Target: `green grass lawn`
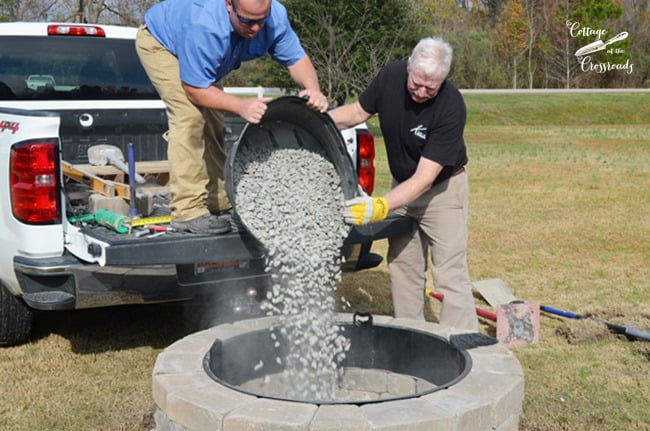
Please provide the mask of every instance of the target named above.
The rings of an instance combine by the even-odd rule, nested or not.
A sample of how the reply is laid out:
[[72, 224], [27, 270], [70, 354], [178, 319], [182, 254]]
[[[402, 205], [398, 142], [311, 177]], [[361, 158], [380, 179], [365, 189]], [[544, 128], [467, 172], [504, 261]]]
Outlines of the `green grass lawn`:
[[[468, 167], [471, 188], [469, 256], [471, 279], [502, 278], [518, 297], [621, 324], [650, 330], [650, 117], [650, 93], [578, 94], [542, 95], [467, 95], [468, 121], [465, 135], [470, 161]], [[33, 341], [25, 345], [0, 349], [0, 430], [24, 431], [41, 430], [126, 430], [149, 431], [152, 427], [151, 373], [157, 354], [176, 340], [201, 328], [194, 309], [188, 315], [183, 307], [161, 305], [64, 312], [38, 313]], [[602, 324], [542, 316], [540, 343], [513, 349], [525, 372], [526, 387], [521, 429], [525, 431], [606, 430], [649, 430], [650, 424], [650, 343], [613, 336]], [[355, 310], [364, 310], [379, 314], [391, 314], [387, 272], [384, 266], [346, 276], [340, 290]], [[387, 191], [390, 182], [380, 136], [377, 140], [377, 194]], [[435, 322], [440, 305], [431, 300], [426, 316]], [[481, 321], [481, 331], [494, 336], [494, 321]], [[385, 254], [386, 241], [375, 243], [374, 251]], [[478, 296], [477, 307], [491, 309]]]

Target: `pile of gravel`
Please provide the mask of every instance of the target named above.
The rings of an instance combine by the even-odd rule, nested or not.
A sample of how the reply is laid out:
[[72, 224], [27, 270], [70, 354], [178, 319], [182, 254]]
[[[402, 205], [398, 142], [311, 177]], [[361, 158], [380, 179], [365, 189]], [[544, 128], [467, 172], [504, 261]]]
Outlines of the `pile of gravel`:
[[[341, 363], [350, 344], [335, 320], [336, 303], [334, 294], [341, 277], [340, 249], [349, 230], [342, 218], [344, 198], [339, 177], [333, 165], [324, 155], [302, 149], [278, 148], [250, 145], [240, 148], [233, 168], [234, 188], [237, 212], [245, 226], [268, 250], [267, 271], [271, 274], [272, 288], [263, 307], [267, 314], [280, 316], [281, 326], [274, 330], [283, 332], [281, 337], [272, 332], [273, 340], [288, 339], [287, 356], [275, 359], [280, 364], [284, 363], [285, 396], [292, 399], [309, 400], [334, 400]], [[276, 346], [280, 352], [280, 343], [276, 340]]]

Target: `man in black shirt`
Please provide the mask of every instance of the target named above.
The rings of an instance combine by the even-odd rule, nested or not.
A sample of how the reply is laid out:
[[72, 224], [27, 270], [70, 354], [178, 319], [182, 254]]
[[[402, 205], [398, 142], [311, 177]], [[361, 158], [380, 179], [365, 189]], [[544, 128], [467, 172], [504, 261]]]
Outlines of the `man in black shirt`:
[[467, 262], [468, 179], [465, 166], [468, 161], [463, 136], [466, 117], [465, 105], [461, 94], [446, 78], [451, 65], [452, 47], [440, 38], [424, 38], [417, 44], [408, 60], [388, 63], [378, 74], [357, 101], [330, 111], [331, 117], [340, 129], [351, 127], [367, 120], [378, 113], [394, 187], [383, 197], [362, 196], [347, 202], [346, 221], [352, 224], [362, 224], [384, 219], [389, 211], [410, 216], [415, 220], [415, 228], [410, 234], [390, 238], [388, 256], [392, 294], [396, 317], [422, 319], [428, 254], [431, 249], [433, 281], [436, 290], [444, 295], [440, 323], [462, 329], [479, 330]]

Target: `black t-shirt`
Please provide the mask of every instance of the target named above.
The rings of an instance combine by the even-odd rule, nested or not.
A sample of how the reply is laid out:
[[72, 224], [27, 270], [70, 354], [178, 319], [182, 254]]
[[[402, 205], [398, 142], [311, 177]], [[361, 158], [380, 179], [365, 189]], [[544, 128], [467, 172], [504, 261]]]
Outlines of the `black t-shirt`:
[[407, 69], [405, 60], [391, 63], [385, 65], [366, 90], [361, 94], [359, 101], [363, 109], [370, 114], [378, 114], [387, 152], [392, 177], [399, 182], [409, 179], [415, 172], [420, 156], [442, 164], [444, 168], [433, 183], [436, 184], [446, 180], [452, 176], [455, 171], [467, 163], [467, 157], [463, 134], [466, 118], [466, 109], [462, 95], [452, 83], [445, 79], [436, 97], [426, 102], [418, 103], [413, 101], [407, 89]]

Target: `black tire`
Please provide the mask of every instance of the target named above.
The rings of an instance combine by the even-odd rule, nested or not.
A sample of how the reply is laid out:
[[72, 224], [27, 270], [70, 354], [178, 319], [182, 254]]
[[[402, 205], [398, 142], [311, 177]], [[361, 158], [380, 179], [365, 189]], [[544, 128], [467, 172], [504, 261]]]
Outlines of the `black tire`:
[[12, 294], [4, 285], [0, 285], [0, 346], [7, 346], [19, 344], [26, 342], [31, 331], [33, 318], [32, 311], [23, 301]]

